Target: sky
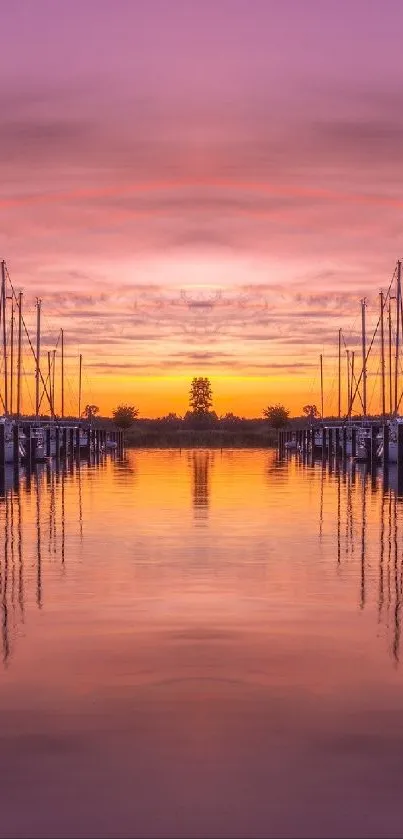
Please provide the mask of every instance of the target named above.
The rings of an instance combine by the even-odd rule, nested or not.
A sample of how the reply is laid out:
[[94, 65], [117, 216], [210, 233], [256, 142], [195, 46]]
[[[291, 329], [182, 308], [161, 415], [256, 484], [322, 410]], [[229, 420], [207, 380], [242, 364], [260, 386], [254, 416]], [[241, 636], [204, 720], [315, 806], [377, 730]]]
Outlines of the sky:
[[[83, 353], [85, 400], [95, 402], [106, 415], [121, 401], [138, 406], [142, 417], [186, 412], [190, 379], [197, 374], [211, 377], [216, 411], [258, 417], [266, 405], [281, 402], [298, 415], [305, 403], [319, 403], [319, 355], [324, 354], [326, 410], [335, 409], [338, 328], [343, 328], [343, 346], [359, 350], [360, 299], [366, 296], [368, 330], [376, 322], [379, 289], [386, 289], [401, 254], [403, 113], [402, 4], [399, 0], [200, 0], [12, 0], [0, 0], [2, 43], [0, 59], [0, 251], [16, 289], [23, 289], [27, 323], [33, 330], [35, 297], [43, 299], [43, 352], [54, 347], [61, 326], [65, 330], [72, 409], [76, 403], [78, 356]], [[369, 384], [369, 408], [378, 409], [377, 350], [375, 346]], [[33, 392], [29, 355], [26, 348], [26, 409]]]

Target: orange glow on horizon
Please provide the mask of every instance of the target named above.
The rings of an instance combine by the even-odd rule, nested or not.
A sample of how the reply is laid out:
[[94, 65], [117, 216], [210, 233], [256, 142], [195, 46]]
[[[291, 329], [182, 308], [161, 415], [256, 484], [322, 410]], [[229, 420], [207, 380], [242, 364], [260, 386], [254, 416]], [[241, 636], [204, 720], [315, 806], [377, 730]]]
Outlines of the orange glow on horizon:
[[[94, 401], [99, 406], [101, 415], [109, 416], [118, 404], [126, 403], [138, 407], [140, 418], [157, 418], [172, 412], [182, 416], [189, 410], [189, 392], [192, 375], [209, 375], [200, 370], [193, 373], [177, 375], [128, 377], [122, 376], [92, 376], [91, 390], [94, 394], [94, 400], [86, 397], [83, 402]], [[231, 412], [239, 416], [249, 418], [261, 418], [263, 410], [269, 404], [281, 403], [290, 410], [291, 415], [302, 415], [302, 407], [309, 401], [315, 402], [314, 398], [308, 399], [308, 391], [307, 380], [303, 377], [265, 376], [232, 376], [213, 374], [210, 377], [213, 393], [213, 408], [219, 416]]]

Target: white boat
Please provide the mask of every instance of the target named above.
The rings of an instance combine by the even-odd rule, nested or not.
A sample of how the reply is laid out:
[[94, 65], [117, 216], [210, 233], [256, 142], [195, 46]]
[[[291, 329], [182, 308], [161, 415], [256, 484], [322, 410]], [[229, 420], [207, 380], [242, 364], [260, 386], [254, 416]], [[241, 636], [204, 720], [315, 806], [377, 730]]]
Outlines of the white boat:
[[[14, 449], [13, 426], [13, 422], [6, 417], [0, 417], [0, 423], [4, 425], [5, 431], [5, 463], [9, 464], [14, 463]], [[23, 438], [20, 433], [19, 446], [19, 459], [24, 457], [25, 451], [23, 444]]]
[[[388, 447], [389, 451], [388, 463], [398, 463], [398, 441], [397, 443], [398, 432], [397, 430], [399, 425], [403, 423], [403, 417], [397, 417], [393, 419], [388, 421], [389, 431], [389, 443]], [[383, 461], [383, 440], [381, 440], [379, 446], [378, 451], [378, 455]]]
[[[31, 426], [31, 437], [36, 441], [35, 450], [35, 461], [41, 461], [46, 460], [46, 443], [45, 432], [43, 428], [39, 427]], [[27, 439], [25, 434], [23, 438], [24, 442], [24, 455], [26, 450], [26, 445]]]

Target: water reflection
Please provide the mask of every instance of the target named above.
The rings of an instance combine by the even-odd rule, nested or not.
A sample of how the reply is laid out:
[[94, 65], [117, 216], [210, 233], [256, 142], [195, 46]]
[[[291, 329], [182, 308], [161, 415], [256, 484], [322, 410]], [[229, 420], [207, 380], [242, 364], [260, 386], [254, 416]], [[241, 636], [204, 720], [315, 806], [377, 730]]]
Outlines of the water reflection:
[[214, 451], [204, 450], [194, 450], [189, 455], [192, 474], [192, 490], [194, 513], [194, 517], [197, 523], [201, 524], [207, 520], [210, 494], [210, 474], [214, 461]]
[[[396, 771], [400, 757], [399, 726], [403, 711], [401, 654], [402, 548], [403, 501], [394, 492], [392, 470], [386, 485], [382, 473], [370, 475], [360, 466], [305, 462], [299, 457], [279, 459], [269, 451], [148, 451], [129, 451], [126, 459], [38, 468], [29, 475], [7, 476], [0, 498], [0, 601], [4, 668], [0, 667], [3, 771], [2, 798], [2, 833], [15, 836], [178, 835], [329, 836], [400, 835], [401, 803]], [[184, 819], [178, 822], [177, 800], [182, 794]]]
[[[373, 631], [384, 635], [393, 661], [398, 665], [400, 656], [403, 580], [402, 527], [403, 513], [402, 500], [393, 489], [393, 471], [369, 473], [365, 466], [345, 463], [330, 464], [294, 457], [281, 460], [273, 453], [244, 453], [245, 463], [252, 470], [248, 476], [232, 454], [199, 449], [180, 456], [178, 452], [161, 454], [165, 471], [147, 472], [146, 467], [158, 456], [151, 452], [131, 453], [120, 460], [85, 463], [76, 462], [39, 465], [31, 472], [5, 470], [0, 497], [0, 531], [3, 545], [0, 563], [0, 598], [2, 614], [2, 652], [4, 664], [10, 663], [19, 629], [27, 618], [27, 603], [43, 612], [58, 594], [51, 570], [60, 567], [59, 587], [69, 566], [84, 558], [85, 522], [95, 531], [102, 561], [108, 562], [106, 574], [113, 573], [112, 557], [120, 551], [120, 535], [129, 531], [125, 544], [137, 544], [140, 523], [149, 520], [149, 526], [141, 538], [143, 546], [151, 542], [159, 513], [159, 486], [164, 499], [165, 473], [179, 478], [170, 484], [175, 505], [175, 486], [186, 488], [187, 510], [191, 501], [194, 528], [204, 527], [204, 534], [194, 535], [186, 566], [180, 570], [184, 577], [196, 569], [216, 567], [216, 580], [206, 577], [203, 583], [207, 590], [236, 563], [234, 574], [241, 598], [258, 583], [257, 568], [261, 569], [260, 582], [272, 580], [272, 597], [277, 598], [276, 608], [283, 608], [280, 593], [289, 589], [291, 577], [284, 561], [279, 565], [285, 543], [289, 548], [296, 570], [302, 558], [314, 576], [318, 600], [323, 582], [321, 564], [314, 566], [312, 556], [315, 549], [323, 560], [333, 551], [333, 582], [351, 591], [356, 610], [375, 617]], [[112, 496], [115, 486], [129, 500], [136, 489], [137, 502], [129, 501], [112, 533], [110, 553], [102, 554], [104, 528], [119, 513]], [[178, 491], [176, 520], [179, 547], [184, 509], [182, 495]], [[157, 549], [162, 563], [171, 553], [167, 536]], [[300, 548], [299, 529], [306, 527], [310, 548]], [[137, 568], [137, 575], [151, 574], [152, 558]], [[246, 538], [247, 554], [237, 551], [236, 539]], [[128, 509], [139, 514], [133, 536]], [[225, 531], [228, 510], [232, 519], [231, 531]], [[215, 476], [215, 491], [212, 499], [211, 482], [213, 469]], [[273, 500], [277, 508], [274, 516], [268, 513]], [[204, 561], [191, 565], [192, 554]], [[287, 506], [282, 509], [281, 500], [287, 492]], [[87, 548], [93, 550], [95, 535]], [[225, 514], [216, 508], [221, 503]], [[136, 469], [139, 459], [143, 469]], [[318, 548], [309, 540], [314, 537]], [[222, 527], [227, 535], [221, 538]], [[335, 598], [341, 591], [335, 588]]]
[[[39, 465], [27, 473], [20, 469], [16, 472], [12, 469], [4, 469], [0, 497], [0, 524], [2, 521], [3, 547], [0, 562], [0, 593], [2, 616], [2, 644], [3, 664], [8, 665], [19, 625], [23, 625], [25, 620], [27, 590], [26, 585], [25, 550], [34, 557], [34, 576], [28, 571], [28, 582], [31, 587], [29, 594], [34, 591], [35, 602], [38, 610], [43, 608], [45, 592], [43, 571], [44, 551], [49, 560], [57, 559], [64, 567], [66, 552], [66, 481], [73, 481], [76, 490], [78, 511], [77, 520], [80, 541], [83, 541], [83, 507], [80, 462], [73, 462], [68, 469], [65, 463], [60, 470], [60, 463]], [[74, 505], [70, 505], [69, 514], [70, 532], [74, 529]], [[32, 488], [34, 492], [34, 504], [32, 504]], [[10, 627], [10, 614], [13, 618]]]
[[[362, 464], [341, 464], [342, 470], [338, 469], [338, 464], [313, 463], [300, 457], [299, 462], [306, 469], [314, 469], [319, 476], [319, 540], [322, 542], [328, 520], [325, 509], [326, 500], [333, 495], [332, 501], [335, 509], [336, 519], [335, 547], [338, 567], [345, 561], [354, 560], [354, 554], [359, 552], [358, 582], [359, 586], [358, 603], [360, 610], [366, 610], [370, 594], [368, 587], [373, 581], [373, 574], [369, 577], [368, 553], [372, 555], [378, 550], [377, 606], [378, 624], [385, 626], [389, 638], [388, 645], [395, 664], [399, 663], [400, 652], [403, 581], [403, 553], [399, 546], [402, 540], [403, 498], [398, 492], [396, 470], [371, 470]], [[379, 518], [378, 531], [374, 528], [377, 509]], [[370, 519], [367, 513], [371, 502]], [[288, 458], [289, 467], [293, 461]], [[357, 474], [360, 480], [356, 484]]]

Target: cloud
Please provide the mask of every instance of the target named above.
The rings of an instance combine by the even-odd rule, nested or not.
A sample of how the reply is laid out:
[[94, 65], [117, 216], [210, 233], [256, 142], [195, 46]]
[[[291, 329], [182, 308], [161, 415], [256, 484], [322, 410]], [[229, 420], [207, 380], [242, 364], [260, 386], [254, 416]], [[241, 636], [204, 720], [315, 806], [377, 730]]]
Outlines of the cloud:
[[379, 91], [361, 101], [359, 88], [348, 91], [344, 100], [335, 90], [329, 105], [318, 108], [324, 93], [310, 94], [309, 107], [269, 114], [265, 100], [256, 95], [249, 103], [236, 100], [200, 106], [178, 101], [170, 114], [147, 96], [126, 101], [77, 85], [61, 89], [52, 87], [0, 92], [3, 118], [0, 128], [2, 191], [0, 197], [0, 242], [2, 254], [9, 260], [16, 286], [26, 289], [27, 320], [34, 331], [33, 296], [41, 295], [51, 328], [44, 328], [44, 345], [53, 343], [60, 324], [65, 330], [69, 354], [78, 346], [84, 348], [88, 366], [97, 371], [166, 371], [202, 365], [212, 371], [270, 370], [298, 375], [315, 368], [320, 350], [332, 359], [339, 325], [347, 332], [351, 346], [359, 344], [359, 324], [355, 324], [361, 295], [372, 296], [375, 320], [379, 286], [387, 286], [399, 248], [402, 207], [399, 161], [403, 124], [396, 91], [384, 100]]

